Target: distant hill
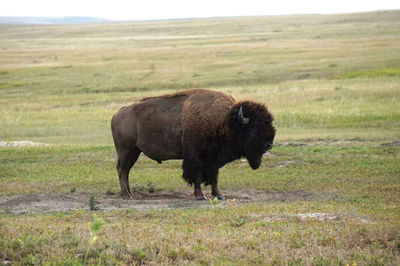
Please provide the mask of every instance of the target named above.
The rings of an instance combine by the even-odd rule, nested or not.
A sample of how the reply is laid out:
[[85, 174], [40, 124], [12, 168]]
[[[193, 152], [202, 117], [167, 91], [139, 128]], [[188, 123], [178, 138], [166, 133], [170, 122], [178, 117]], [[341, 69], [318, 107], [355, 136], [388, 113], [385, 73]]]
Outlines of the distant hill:
[[91, 17], [77, 17], [71, 16], [73, 17], [0, 17], [0, 24], [60, 24], [64, 25], [71, 24], [80, 24], [93, 23], [104, 22], [108, 21], [106, 19]]

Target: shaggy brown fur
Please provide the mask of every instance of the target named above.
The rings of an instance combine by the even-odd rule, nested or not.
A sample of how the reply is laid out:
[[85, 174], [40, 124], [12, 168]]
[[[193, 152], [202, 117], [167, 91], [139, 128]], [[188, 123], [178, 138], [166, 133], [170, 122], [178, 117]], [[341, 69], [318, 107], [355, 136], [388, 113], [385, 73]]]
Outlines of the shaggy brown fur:
[[181, 126], [183, 137], [183, 146], [197, 149], [204, 144], [204, 138], [215, 138], [223, 124], [226, 121], [227, 115], [236, 101], [229, 95], [220, 92], [203, 90], [190, 90], [190, 95], [184, 103], [182, 108], [181, 121]]
[[[115, 145], [118, 155], [118, 162], [117, 167], [123, 196], [131, 196], [129, 185], [129, 172], [142, 151], [149, 157], [159, 162], [171, 159], [183, 159], [183, 178], [190, 184], [195, 184], [195, 197], [203, 198], [200, 183], [211, 184], [213, 196], [224, 199], [217, 186], [219, 168], [229, 162], [242, 157], [247, 158], [251, 167], [255, 169], [259, 167], [263, 153], [272, 147], [275, 131], [272, 125], [273, 118], [264, 105], [248, 101], [237, 103], [230, 95], [220, 92], [199, 89], [195, 89], [162, 96], [145, 98], [131, 105], [121, 109], [112, 119], [112, 131]], [[238, 116], [239, 108], [250, 123], [244, 123]]]

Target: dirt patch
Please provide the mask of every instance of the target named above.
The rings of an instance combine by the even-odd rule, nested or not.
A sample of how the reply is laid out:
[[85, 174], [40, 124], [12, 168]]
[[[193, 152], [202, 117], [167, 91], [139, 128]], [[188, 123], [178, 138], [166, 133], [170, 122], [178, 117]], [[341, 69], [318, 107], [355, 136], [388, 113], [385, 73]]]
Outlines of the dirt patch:
[[275, 166], [272, 167], [274, 168], [282, 168], [292, 165], [297, 164], [298, 162], [294, 160], [287, 160], [289, 161], [285, 161], [280, 163]]
[[51, 146], [51, 145], [43, 143], [30, 141], [26, 140], [16, 141], [7, 142], [7, 141], [0, 140], [0, 147], [24, 147], [41, 146]]
[[398, 140], [396, 141], [390, 142], [381, 144], [381, 146], [388, 147], [400, 147], [400, 140]]
[[337, 139], [339, 140], [308, 140], [300, 141], [284, 142], [280, 142], [276, 145], [283, 146], [293, 146], [297, 147], [304, 146], [332, 146], [349, 145], [353, 144], [362, 143], [363, 141], [356, 139], [341, 140]]
[[[107, 211], [124, 209], [147, 210], [152, 209], [173, 208], [204, 207], [211, 206], [207, 201], [198, 201], [193, 199], [192, 193], [188, 192], [168, 191], [150, 193], [144, 192], [135, 192], [132, 200], [125, 200], [116, 195], [97, 195], [98, 206], [100, 210]], [[31, 213], [40, 212], [61, 211], [83, 209], [89, 209], [88, 199], [90, 194], [53, 195], [49, 194], [25, 194], [23, 195], [18, 195], [0, 196], [0, 212], [19, 213]], [[239, 204], [243, 203], [260, 202], [277, 202], [303, 200], [311, 199], [315, 196], [308, 192], [300, 190], [298, 191], [268, 191], [246, 190], [244, 191], [225, 191], [227, 202], [234, 201]]]
[[312, 220], [317, 221], [333, 221], [347, 219], [345, 220], [350, 220], [362, 223], [370, 223], [374, 222], [360, 217], [355, 217], [347, 215], [334, 213], [317, 213], [307, 212], [309, 213], [304, 213], [290, 214], [290, 213], [278, 215], [257, 215], [259, 214], [253, 215], [248, 215], [249, 219], [255, 219], [262, 220], [266, 222], [283, 221], [297, 220], [304, 221], [308, 221]]

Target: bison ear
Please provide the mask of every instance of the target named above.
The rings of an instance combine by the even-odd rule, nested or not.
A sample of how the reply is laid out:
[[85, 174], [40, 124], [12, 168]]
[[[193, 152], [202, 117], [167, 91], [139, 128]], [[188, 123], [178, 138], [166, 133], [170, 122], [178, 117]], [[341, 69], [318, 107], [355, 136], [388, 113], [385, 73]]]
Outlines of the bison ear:
[[240, 106], [238, 113], [238, 119], [241, 124], [248, 124], [250, 122], [250, 118], [246, 117], [244, 117], [242, 109], [242, 106]]

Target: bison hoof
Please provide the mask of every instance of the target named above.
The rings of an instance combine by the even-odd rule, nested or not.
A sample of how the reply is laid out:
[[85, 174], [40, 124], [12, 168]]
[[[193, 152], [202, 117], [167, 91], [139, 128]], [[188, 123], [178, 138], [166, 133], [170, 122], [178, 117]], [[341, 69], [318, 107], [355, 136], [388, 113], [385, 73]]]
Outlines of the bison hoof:
[[121, 194], [121, 196], [122, 198], [127, 200], [132, 199], [133, 199], [131, 195], [129, 194]]
[[202, 200], [204, 200], [208, 199], [204, 196], [199, 196], [195, 198], [197, 199], [195, 200], [200, 200], [198, 201]]
[[214, 196], [214, 198], [218, 198], [216, 199], [223, 201], [225, 200], [225, 197], [221, 195], [217, 195], [219, 196]]

